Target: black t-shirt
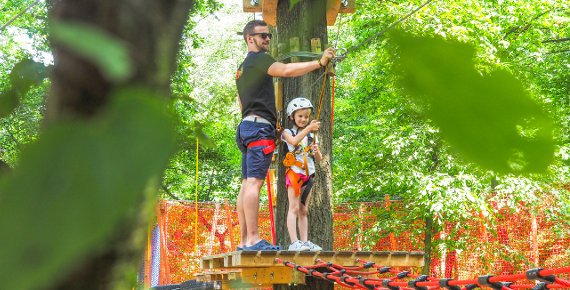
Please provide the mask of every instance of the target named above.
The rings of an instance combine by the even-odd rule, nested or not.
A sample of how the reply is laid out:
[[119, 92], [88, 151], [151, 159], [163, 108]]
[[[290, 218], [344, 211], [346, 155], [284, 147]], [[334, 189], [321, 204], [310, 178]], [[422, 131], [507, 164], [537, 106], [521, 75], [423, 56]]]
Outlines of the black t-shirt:
[[268, 68], [275, 62], [275, 58], [264, 52], [249, 52], [238, 70], [236, 77], [236, 83], [242, 106], [242, 118], [253, 114], [264, 118], [269, 121], [275, 126], [277, 117], [275, 105], [275, 101], [273, 79], [267, 72]]

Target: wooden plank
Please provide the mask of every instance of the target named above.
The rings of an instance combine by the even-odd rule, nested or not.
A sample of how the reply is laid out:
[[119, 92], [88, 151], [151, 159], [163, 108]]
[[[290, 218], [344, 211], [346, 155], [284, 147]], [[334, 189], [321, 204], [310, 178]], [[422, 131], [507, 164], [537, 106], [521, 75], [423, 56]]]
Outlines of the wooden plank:
[[423, 252], [397, 252], [383, 251], [371, 252], [337, 251], [305, 252], [290, 251], [238, 251], [205, 257], [201, 258], [202, 272], [196, 275], [196, 280], [205, 282], [220, 281], [222, 289], [269, 287], [275, 284], [305, 284], [305, 274], [276, 262], [275, 258], [290, 262], [300, 266], [310, 266], [320, 263], [319, 259], [323, 261], [345, 266], [360, 266], [358, 259], [368, 262], [373, 262], [380, 266], [397, 267], [414, 267], [418, 268], [423, 266]]
[[327, 0], [326, 17], [326, 21], [328, 26], [333, 26], [335, 22], [341, 6], [341, 0]]
[[282, 266], [274, 266], [276, 267], [254, 268], [246, 268], [242, 269], [241, 276], [241, 280], [246, 283], [262, 285], [285, 284], [305, 284], [305, 275], [302, 273], [291, 268]]
[[228, 254], [219, 254], [217, 255], [209, 256], [201, 258], [201, 268], [204, 269], [215, 269], [222, 268], [224, 267], [226, 258]]
[[341, 5], [339, 11], [339, 13], [354, 13], [356, 8], [355, 0], [346, 0], [346, 5], [342, 5], [342, 1], [341, 0]]
[[419, 252], [391, 252], [387, 251], [381, 252], [322, 251], [318, 252], [277, 251], [276, 251], [238, 251], [212, 256], [202, 258], [202, 269], [233, 268], [262, 267], [270, 267], [278, 265], [274, 259], [278, 257], [282, 260], [305, 266], [316, 264], [317, 259], [345, 266], [354, 266], [359, 265], [357, 259], [375, 263], [379, 265], [393, 267], [423, 267], [423, 253]]
[[263, 19], [267, 24], [272, 26], [276, 26], [277, 16], [277, 6], [278, 0], [263, 0], [262, 3], [262, 11]]

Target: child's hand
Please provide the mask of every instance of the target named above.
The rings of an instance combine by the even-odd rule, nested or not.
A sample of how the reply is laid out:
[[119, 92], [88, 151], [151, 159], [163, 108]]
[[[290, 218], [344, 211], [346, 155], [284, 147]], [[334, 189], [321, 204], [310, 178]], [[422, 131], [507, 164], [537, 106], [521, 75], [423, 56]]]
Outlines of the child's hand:
[[320, 152], [319, 149], [318, 144], [313, 144], [309, 147], [311, 147], [311, 149], [314, 153], [318, 153]]
[[320, 122], [316, 120], [312, 120], [308, 126], [307, 127], [312, 131], [317, 131], [320, 127], [321, 122]]

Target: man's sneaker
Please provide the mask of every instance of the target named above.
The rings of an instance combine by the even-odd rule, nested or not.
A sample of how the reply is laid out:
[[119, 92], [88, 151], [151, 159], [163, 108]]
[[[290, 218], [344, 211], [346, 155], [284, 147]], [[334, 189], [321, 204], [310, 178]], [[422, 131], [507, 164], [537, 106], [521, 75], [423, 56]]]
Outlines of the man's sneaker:
[[305, 246], [309, 248], [310, 251], [321, 251], [322, 249], [323, 248], [315, 244], [310, 241], [308, 241], [304, 243]]
[[311, 249], [306, 244], [299, 240], [297, 240], [289, 245], [288, 250], [291, 251], [308, 251]]

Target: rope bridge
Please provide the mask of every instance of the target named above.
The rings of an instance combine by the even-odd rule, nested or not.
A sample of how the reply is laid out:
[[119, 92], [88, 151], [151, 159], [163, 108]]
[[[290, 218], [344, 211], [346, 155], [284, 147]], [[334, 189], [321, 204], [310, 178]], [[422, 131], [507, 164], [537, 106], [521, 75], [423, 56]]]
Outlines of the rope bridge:
[[[488, 225], [475, 212], [472, 222], [462, 226], [461, 232], [456, 234], [452, 232], [453, 224], [444, 227], [442, 233], [434, 236], [435, 241], [446, 238], [457, 236], [473, 241], [460, 250], [449, 247], [438, 247], [436, 252], [431, 254], [430, 269], [430, 276], [464, 279], [475, 277], [480, 273], [489, 273], [499, 275], [507, 275], [538, 266], [550, 269], [569, 266], [570, 256], [570, 236], [559, 232], [566, 226], [556, 222], [546, 215], [533, 215], [525, 205], [519, 203], [514, 210], [491, 203], [492, 213], [500, 216], [493, 225]], [[148, 239], [148, 253], [141, 271], [141, 277], [148, 278], [148, 286], [171, 284], [186, 281], [200, 271], [200, 259], [205, 256], [216, 255], [233, 251], [237, 245], [239, 236], [239, 227], [237, 227], [237, 212], [234, 204], [199, 202], [196, 217], [196, 207], [193, 201], [163, 201], [159, 203], [157, 211], [157, 226]], [[411, 230], [398, 234], [383, 233], [379, 230], [373, 230], [376, 217], [373, 211], [390, 206], [392, 214], [407, 214], [401, 203], [388, 199], [384, 202], [341, 204], [334, 205], [334, 250], [342, 251], [422, 251], [423, 236], [416, 231]], [[263, 239], [271, 239], [270, 221], [266, 204], [262, 204], [260, 210], [260, 231]], [[409, 227], [422, 227], [421, 221]], [[313, 264], [314, 259], [309, 263], [295, 262], [301, 265]], [[543, 199], [543, 202], [550, 203], [555, 199]], [[149, 283], [152, 276], [157, 283]], [[563, 278], [570, 279], [570, 275], [564, 274]], [[376, 263], [391, 267], [382, 262]], [[284, 260], [293, 260], [280, 256]], [[365, 256], [361, 258], [370, 262]]]
[[[348, 267], [317, 259], [317, 264], [309, 266], [301, 266], [288, 261], [284, 261], [280, 258], [275, 258], [275, 262], [279, 263], [296, 270], [306, 275], [333, 282], [345, 287], [359, 289], [420, 290], [441, 289], [460, 290], [464, 289], [469, 290], [481, 287], [486, 287], [498, 290], [525, 289], [540, 290], [558, 288], [570, 288], [570, 281], [559, 278], [556, 274], [570, 273], [570, 267], [566, 267], [551, 269], [536, 268], [527, 270], [525, 273], [509, 275], [486, 275], [480, 276], [476, 279], [460, 280], [455, 280], [448, 278], [438, 278], [413, 274], [409, 271], [400, 271], [388, 267], [380, 266], [375, 263], [357, 259], [361, 265]], [[518, 284], [519, 280], [539, 281], [535, 284]], [[375, 275], [389, 276], [381, 278], [366, 278]]]

